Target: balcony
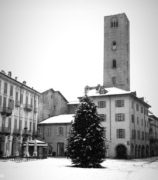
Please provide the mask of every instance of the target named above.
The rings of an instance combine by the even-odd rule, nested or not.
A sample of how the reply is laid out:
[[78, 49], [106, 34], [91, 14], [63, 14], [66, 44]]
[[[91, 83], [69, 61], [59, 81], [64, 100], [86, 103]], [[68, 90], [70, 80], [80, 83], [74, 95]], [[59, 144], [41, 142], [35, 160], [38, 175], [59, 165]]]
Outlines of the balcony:
[[9, 127], [2, 127], [1, 132], [1, 134], [7, 135], [11, 134], [11, 128]]
[[20, 107], [20, 101], [15, 101], [15, 105], [16, 107]]
[[13, 135], [15, 135], [19, 136], [20, 135], [22, 130], [18, 129], [14, 129], [13, 131]]
[[33, 133], [29, 130], [26, 129], [28, 128], [24, 128], [23, 132], [23, 136], [31, 136], [32, 134]]
[[1, 115], [4, 116], [10, 116], [12, 113], [12, 108], [8, 107], [1, 107], [0, 110]]
[[29, 112], [32, 111], [33, 107], [31, 106], [33, 105], [27, 104], [26, 103], [24, 109]]

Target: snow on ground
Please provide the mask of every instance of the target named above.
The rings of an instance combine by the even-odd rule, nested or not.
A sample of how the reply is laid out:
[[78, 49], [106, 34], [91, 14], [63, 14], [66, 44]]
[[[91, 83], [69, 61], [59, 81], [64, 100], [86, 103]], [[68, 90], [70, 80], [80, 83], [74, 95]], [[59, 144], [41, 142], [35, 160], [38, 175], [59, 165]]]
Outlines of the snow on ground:
[[47, 158], [49, 159], [24, 161], [20, 162], [16, 161], [11, 161], [0, 160], [0, 180], [38, 180], [47, 180], [51, 179], [58, 180], [64, 180], [62, 179], [69, 180], [158, 180], [158, 158], [141, 159], [133, 160], [124, 160], [108, 159], [102, 163], [103, 168], [98, 169], [90, 168], [76, 168], [71, 166], [71, 160], [64, 158]]

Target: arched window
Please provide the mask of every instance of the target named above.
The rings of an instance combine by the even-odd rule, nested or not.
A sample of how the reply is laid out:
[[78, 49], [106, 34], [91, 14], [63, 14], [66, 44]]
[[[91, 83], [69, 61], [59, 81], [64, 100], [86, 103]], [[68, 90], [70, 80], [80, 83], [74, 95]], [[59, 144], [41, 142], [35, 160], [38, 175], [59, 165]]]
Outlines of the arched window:
[[116, 60], [114, 59], [113, 58], [112, 64], [112, 68], [117, 68]]
[[117, 49], [117, 45], [116, 41], [112, 41], [112, 50], [116, 50]]
[[113, 17], [111, 21], [111, 27], [113, 28], [117, 28], [118, 26], [118, 21], [116, 17]]

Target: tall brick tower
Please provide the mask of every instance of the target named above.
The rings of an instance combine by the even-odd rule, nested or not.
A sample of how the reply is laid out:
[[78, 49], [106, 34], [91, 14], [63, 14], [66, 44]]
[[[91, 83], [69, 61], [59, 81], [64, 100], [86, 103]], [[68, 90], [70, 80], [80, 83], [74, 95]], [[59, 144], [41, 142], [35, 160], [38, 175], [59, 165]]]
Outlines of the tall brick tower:
[[124, 13], [122, 14], [118, 14], [110, 16], [105, 16], [104, 19], [104, 72], [103, 83], [105, 87], [117, 87], [126, 90], [130, 90], [130, 56], [129, 47], [130, 43], [129, 36], [129, 22], [127, 17]]

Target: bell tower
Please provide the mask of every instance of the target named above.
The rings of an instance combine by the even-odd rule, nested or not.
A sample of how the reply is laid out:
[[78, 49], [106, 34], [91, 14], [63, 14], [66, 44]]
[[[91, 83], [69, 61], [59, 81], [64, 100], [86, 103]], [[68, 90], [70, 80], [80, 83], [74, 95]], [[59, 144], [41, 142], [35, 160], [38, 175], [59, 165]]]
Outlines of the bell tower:
[[130, 46], [129, 31], [129, 21], [125, 13], [122, 14], [118, 14], [104, 17], [104, 66], [103, 75], [104, 73], [103, 81], [103, 85], [106, 87], [116, 87], [125, 90], [130, 90], [130, 51], [129, 44]]

